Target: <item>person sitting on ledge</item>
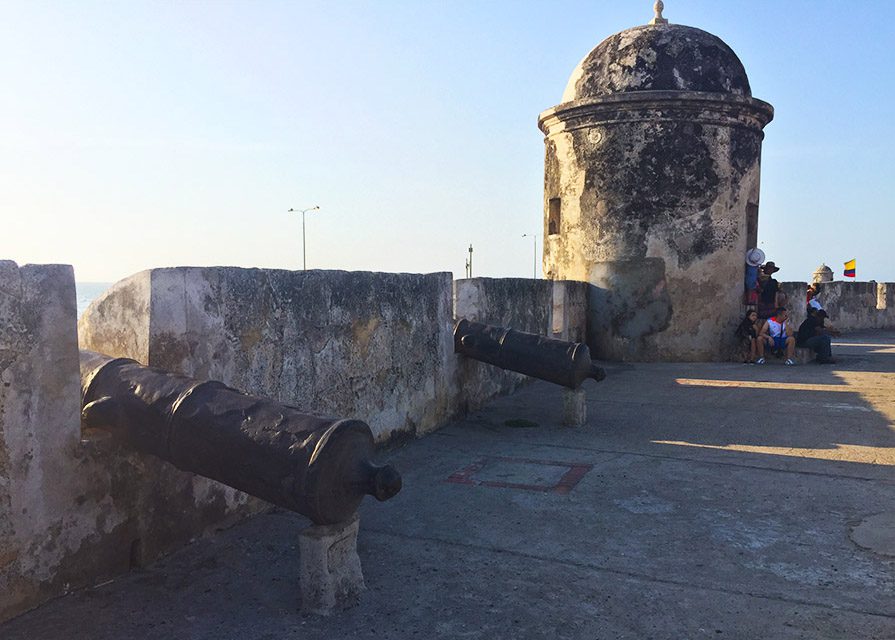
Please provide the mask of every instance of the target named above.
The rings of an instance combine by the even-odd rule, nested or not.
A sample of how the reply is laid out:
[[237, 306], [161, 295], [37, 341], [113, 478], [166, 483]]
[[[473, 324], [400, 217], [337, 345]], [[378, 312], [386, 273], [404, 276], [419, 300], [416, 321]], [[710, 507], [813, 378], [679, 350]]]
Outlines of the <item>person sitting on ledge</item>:
[[740, 342], [742, 351], [744, 358], [744, 363], [749, 364], [754, 363], [756, 359], [758, 330], [759, 331], [757, 310], [749, 310], [736, 331], [736, 335]]
[[816, 363], [821, 364], [832, 364], [836, 363], [831, 354], [831, 336], [837, 336], [841, 333], [832, 327], [825, 327], [825, 321], [828, 316], [826, 311], [810, 308], [810, 314], [800, 326], [797, 335], [797, 346], [812, 349], [816, 355]]
[[785, 365], [792, 366], [796, 364], [794, 359], [796, 343], [788, 317], [788, 313], [785, 307], [778, 307], [773, 316], [767, 319], [762, 326], [757, 343], [759, 357], [755, 364], [762, 364], [766, 362], [764, 355], [765, 347], [769, 346], [776, 351], [785, 352]]

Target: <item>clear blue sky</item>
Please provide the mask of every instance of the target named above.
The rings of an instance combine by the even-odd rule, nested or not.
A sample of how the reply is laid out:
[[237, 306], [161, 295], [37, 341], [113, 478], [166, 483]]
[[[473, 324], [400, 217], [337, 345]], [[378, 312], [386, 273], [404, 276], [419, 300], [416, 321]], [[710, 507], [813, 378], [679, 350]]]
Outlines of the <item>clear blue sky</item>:
[[[364, 2], [117, 2], [6, 0], [0, 25], [0, 259], [74, 263], [79, 281], [111, 281], [148, 267], [190, 264], [301, 268], [301, 223], [285, 210], [320, 205], [307, 222], [309, 267], [418, 272], [449, 270], [462, 277], [467, 245], [475, 245], [476, 275], [531, 276], [532, 248], [524, 233], [542, 233], [543, 139], [536, 125], [538, 113], [558, 103], [572, 67], [607, 35], [650, 20], [652, 0], [519, 2], [369, 0]], [[777, 116], [765, 131], [759, 237], [768, 256], [783, 267], [778, 279], [805, 279], [822, 260], [841, 273], [842, 261], [857, 257], [859, 279], [895, 280], [893, 253], [893, 135], [895, 11], [891, 2], [667, 0], [665, 15], [673, 22], [700, 27], [725, 39], [745, 63], [755, 96], [773, 103]]]

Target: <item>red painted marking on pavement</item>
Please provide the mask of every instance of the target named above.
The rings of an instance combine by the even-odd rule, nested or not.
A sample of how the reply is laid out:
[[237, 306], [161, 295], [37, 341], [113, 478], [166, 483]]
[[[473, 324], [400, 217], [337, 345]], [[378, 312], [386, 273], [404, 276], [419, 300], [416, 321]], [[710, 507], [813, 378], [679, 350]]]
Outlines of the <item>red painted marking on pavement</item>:
[[[470, 486], [480, 486], [516, 489], [539, 492], [551, 492], [563, 495], [568, 494], [593, 467], [591, 464], [562, 462], [524, 458], [516, 458], [501, 456], [487, 456], [450, 475], [445, 481]], [[569, 468], [555, 485], [538, 485], [486, 480], [478, 480], [474, 476], [493, 461], [561, 467]]]
[[471, 464], [463, 469], [454, 473], [445, 481], [454, 483], [474, 485], [479, 483], [471, 479], [471, 476], [480, 471], [486, 464], [487, 460], [481, 460], [481, 461]]

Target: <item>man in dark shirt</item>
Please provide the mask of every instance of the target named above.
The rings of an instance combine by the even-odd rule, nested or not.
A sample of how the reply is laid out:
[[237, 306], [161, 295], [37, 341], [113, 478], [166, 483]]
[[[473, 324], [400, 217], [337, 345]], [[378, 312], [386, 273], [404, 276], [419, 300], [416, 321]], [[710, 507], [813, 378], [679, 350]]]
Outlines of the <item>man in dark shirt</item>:
[[827, 328], [823, 325], [828, 314], [823, 310], [813, 310], [798, 328], [796, 343], [798, 347], [811, 348], [816, 354], [816, 361], [820, 364], [831, 364], [836, 362], [831, 356], [831, 340], [830, 335], [837, 335], [838, 331], [831, 328]]

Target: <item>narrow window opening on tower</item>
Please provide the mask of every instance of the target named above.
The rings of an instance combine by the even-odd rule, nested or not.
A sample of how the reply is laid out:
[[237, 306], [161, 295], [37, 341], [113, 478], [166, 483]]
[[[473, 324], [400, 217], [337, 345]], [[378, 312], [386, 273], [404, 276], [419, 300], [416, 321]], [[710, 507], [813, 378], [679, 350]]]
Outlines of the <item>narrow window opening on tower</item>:
[[561, 198], [552, 198], [549, 200], [548, 215], [548, 235], [558, 235], [560, 232], [561, 210]]
[[747, 218], [746, 222], [747, 248], [753, 248], [757, 247], [758, 239], [758, 212], [759, 208], [757, 204], [751, 202], [747, 204], [746, 213]]

